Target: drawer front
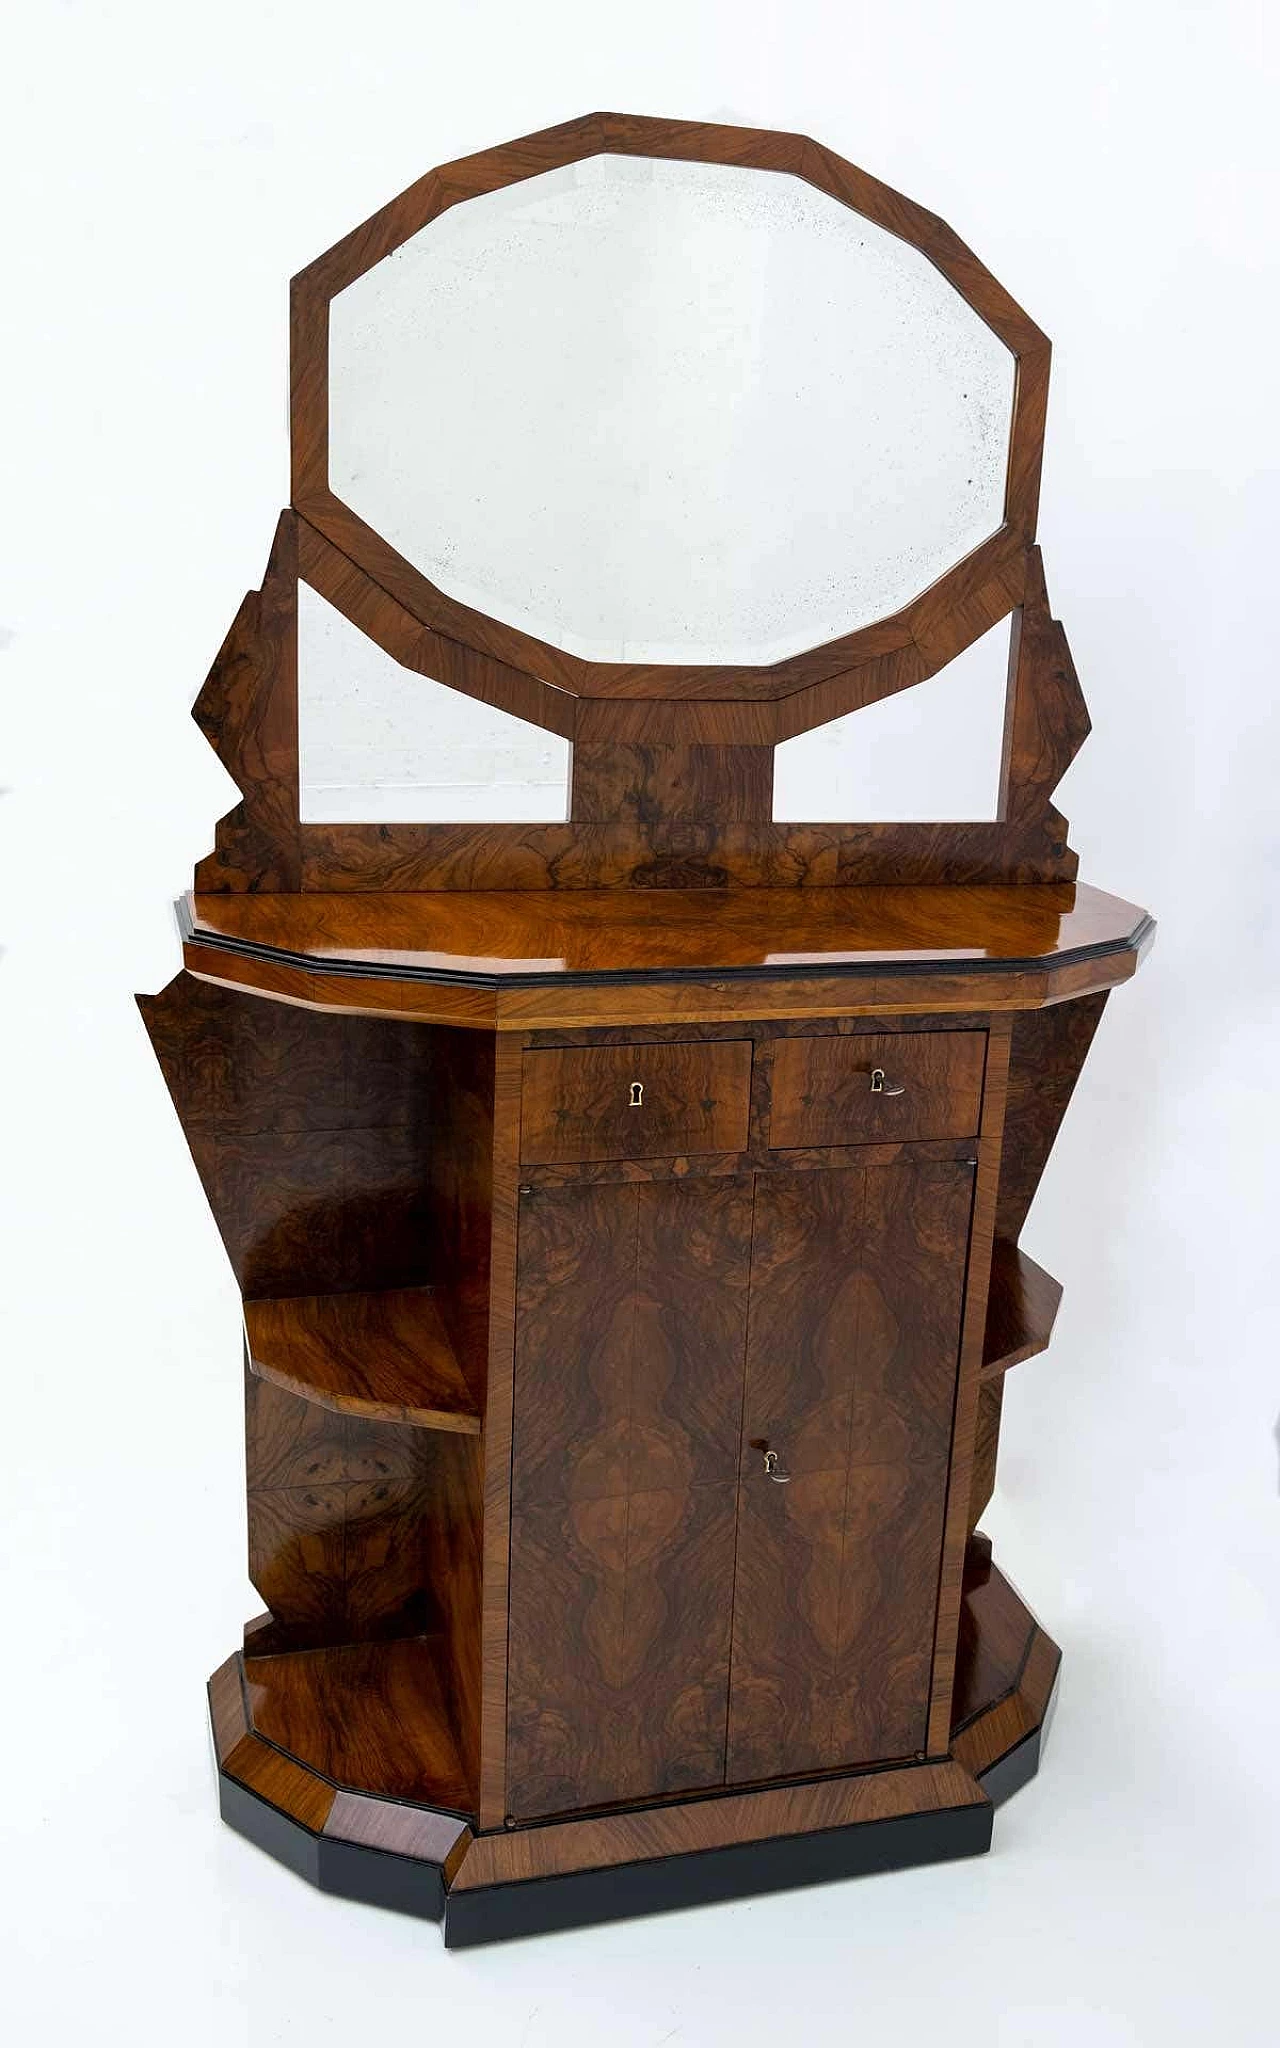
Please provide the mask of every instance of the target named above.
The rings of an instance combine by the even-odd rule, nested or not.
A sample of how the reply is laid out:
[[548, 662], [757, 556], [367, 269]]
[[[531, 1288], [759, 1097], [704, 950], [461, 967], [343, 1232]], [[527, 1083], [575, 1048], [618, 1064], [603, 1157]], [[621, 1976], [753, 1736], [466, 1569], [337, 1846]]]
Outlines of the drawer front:
[[[958, 1031], [791, 1038], [777, 1041], [774, 1049], [770, 1143], [778, 1148], [834, 1146], [867, 1142], [958, 1138], [976, 1135], [979, 1126], [986, 1043], [985, 1031]], [[879, 1070], [883, 1086], [872, 1086]]]
[[584, 1162], [668, 1155], [743, 1150], [747, 1143], [752, 1046], [750, 1040], [553, 1049], [526, 1053], [523, 1068], [521, 1157], [529, 1163]]

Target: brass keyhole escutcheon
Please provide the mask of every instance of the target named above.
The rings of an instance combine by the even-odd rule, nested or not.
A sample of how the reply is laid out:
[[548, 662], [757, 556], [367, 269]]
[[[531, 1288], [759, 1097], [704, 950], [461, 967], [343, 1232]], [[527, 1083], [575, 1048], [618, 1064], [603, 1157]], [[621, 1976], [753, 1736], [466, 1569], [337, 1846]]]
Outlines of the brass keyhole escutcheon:
[[766, 1439], [750, 1439], [750, 1447], [762, 1452], [764, 1475], [775, 1484], [789, 1484], [792, 1474], [782, 1469], [780, 1453], [769, 1445]]
[[633, 1081], [630, 1086], [629, 1106], [634, 1108], [643, 1106], [644, 1084], [639, 1081]]
[[870, 1092], [894, 1096], [898, 1096], [905, 1092], [905, 1085], [888, 1083], [884, 1068], [877, 1067], [872, 1069], [870, 1079]]

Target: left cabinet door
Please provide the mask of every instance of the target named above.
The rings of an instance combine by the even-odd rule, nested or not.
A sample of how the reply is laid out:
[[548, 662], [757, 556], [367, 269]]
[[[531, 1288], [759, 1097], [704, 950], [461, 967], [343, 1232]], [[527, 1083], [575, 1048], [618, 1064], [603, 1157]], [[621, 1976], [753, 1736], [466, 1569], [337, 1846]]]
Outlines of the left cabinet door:
[[508, 1808], [516, 1820], [717, 1785], [724, 1777], [738, 1457], [752, 1220], [751, 1178], [707, 1178], [541, 1189], [522, 1199], [518, 1255], [508, 1669]]

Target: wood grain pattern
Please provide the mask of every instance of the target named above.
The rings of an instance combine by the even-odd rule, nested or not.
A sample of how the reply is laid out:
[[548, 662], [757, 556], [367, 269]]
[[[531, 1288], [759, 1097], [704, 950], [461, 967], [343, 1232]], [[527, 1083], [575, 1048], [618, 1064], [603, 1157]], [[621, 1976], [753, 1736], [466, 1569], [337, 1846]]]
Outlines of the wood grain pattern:
[[649, 898], [604, 891], [556, 895], [451, 895], [197, 898], [185, 956], [190, 974], [221, 980], [231, 968], [287, 1004], [501, 1030], [779, 1018], [1034, 1008], [1082, 990], [1109, 988], [1133, 973], [1154, 928], [1145, 913], [1099, 891], [1068, 886], [1039, 889], [874, 888], [826, 891], [671, 893], [655, 923]]
[[[741, 1020], [745, 1014], [762, 1021], [924, 1017], [960, 1013], [1021, 1011], [1111, 988], [1131, 978], [1146, 948], [1146, 936], [1089, 959], [1082, 968], [1050, 966], [925, 976], [842, 969], [829, 975], [760, 974], [729, 981], [656, 977], [617, 982], [610, 988], [579, 985], [479, 990], [426, 980], [367, 980], [351, 976], [326, 976], [241, 958], [234, 959], [236, 989], [262, 976], [278, 1000], [326, 1011], [510, 1033], [641, 1026], [666, 1028]], [[222, 984], [225, 969], [212, 949], [188, 945], [184, 951], [188, 973]]]
[[297, 530], [292, 511], [280, 514], [262, 587], [245, 598], [191, 713], [241, 792], [241, 801], [218, 823], [213, 854], [197, 864], [196, 883], [202, 889], [296, 890], [300, 885], [296, 654]]
[[[965, 1165], [919, 1165], [772, 1176], [757, 1183], [742, 1458], [728, 1750], [729, 1782], [833, 1768], [923, 1752], [972, 1181]], [[764, 1476], [761, 1443], [777, 1450], [791, 1481], [775, 1486]]]
[[433, 1482], [436, 1462], [432, 1437], [332, 1414], [246, 1372], [249, 1575], [269, 1608], [269, 1620], [254, 1631], [258, 1649], [308, 1648], [360, 1638], [433, 1629], [439, 1624], [427, 1535], [437, 1509]]
[[479, 1837], [470, 1847], [453, 1884], [466, 1891], [489, 1884], [519, 1882], [578, 1869], [606, 1869], [620, 1864], [891, 1818], [896, 1814], [984, 1803], [984, 1796], [963, 1767], [947, 1762], [702, 1800], [637, 1812], [582, 1819]]
[[[806, 137], [594, 113], [429, 173], [294, 279], [292, 342], [293, 507], [283, 516], [262, 592], [247, 599], [196, 709], [200, 722], [245, 794], [199, 872], [206, 887], [224, 891], [767, 888], [933, 881], [1018, 883], [1073, 878], [1077, 865], [1049, 796], [1088, 727], [1062, 631], [1049, 617], [1034, 533], [1049, 365], [1048, 341], [947, 224]], [[1017, 371], [1004, 524], [895, 615], [775, 664], [716, 666], [585, 662], [444, 595], [330, 491], [328, 480], [328, 310], [330, 299], [451, 205], [603, 150], [790, 171], [919, 248], [1015, 354]], [[301, 825], [298, 814], [295, 617], [298, 574], [404, 667], [575, 740], [573, 821], [557, 825]], [[784, 825], [769, 820], [773, 745], [930, 676], [1010, 611], [1018, 612], [998, 821], [984, 825]]]
[[938, 1593], [937, 1623], [926, 1751], [933, 1756], [945, 1750], [949, 1732], [955, 1668], [955, 1643], [967, 1545], [985, 1325], [1008, 1082], [1010, 1030], [1007, 1020], [993, 1018], [989, 1035], [957, 1385], [953, 1439]]
[[250, 1576], [270, 1611], [252, 1632], [257, 1652], [313, 1647], [430, 1631], [439, 1636], [454, 1689], [455, 1718], [464, 1751], [475, 1742], [478, 1719], [477, 1636], [480, 1469], [476, 1438], [414, 1429], [333, 1413], [246, 1372], [246, 1434]]
[[[709, 671], [682, 687], [711, 694], [681, 699], [582, 698], [430, 629], [304, 521], [297, 521], [278, 538], [262, 592], [247, 599], [196, 708], [203, 729], [247, 793], [220, 830], [218, 850], [198, 871], [208, 889], [255, 892], [306, 889], [820, 886], [877, 881], [1037, 880], [1074, 875], [1064, 821], [1048, 802], [1054, 786], [1088, 731], [1088, 722], [1061, 629], [1049, 616], [1041, 562], [1007, 537], [988, 543], [924, 596], [886, 639], [879, 629], [865, 659], [800, 689], [771, 679], [772, 671]], [[302, 575], [406, 668], [576, 740], [573, 822], [551, 826], [300, 825], [298, 817], [295, 554]], [[769, 821], [772, 745], [931, 676], [1023, 600], [1016, 612], [998, 821], [989, 825], [775, 825]], [[730, 672], [747, 697], [724, 696]], [[757, 701], [760, 690], [791, 693]]]
[[1013, 1028], [1008, 1097], [1007, 1128], [995, 1228], [1002, 1239], [1017, 1241], [1106, 1004], [1105, 991], [1019, 1018]]
[[996, 1701], [952, 1740], [955, 1760], [976, 1775], [987, 1772], [1002, 1757], [1042, 1727], [1061, 1663], [1061, 1653], [1054, 1640], [1037, 1627], [1030, 1643], [1019, 1681], [1013, 1691]]
[[250, 1717], [244, 1660], [237, 1654], [226, 1661], [208, 1681], [211, 1725], [220, 1771], [276, 1806], [301, 1825], [332, 1840], [358, 1844], [403, 1857], [439, 1864], [448, 1879], [455, 1874], [473, 1837], [462, 1818], [424, 1806], [389, 1801], [335, 1788], [307, 1765], [271, 1746], [254, 1728]]
[[303, 889], [308, 892], [381, 891], [645, 890], [819, 887], [862, 885], [1014, 885], [1074, 880], [1079, 860], [1066, 844], [1066, 823], [1051, 807], [1031, 824], [1006, 821], [950, 823], [686, 823], [625, 818], [607, 823], [383, 824], [305, 823], [300, 828]]
[[975, 1530], [993, 1494], [997, 1465], [1004, 1382], [1002, 1374], [980, 1382], [976, 1412], [973, 1453], [969, 1484], [970, 1488], [966, 1526], [970, 1532]]
[[671, 1182], [546, 1191], [522, 1204], [513, 1481], [508, 1806], [516, 1818], [712, 1785], [722, 1781], [734, 1543], [737, 1446], [751, 1230], [751, 1187], [745, 1179], [707, 1184]]
[[972, 1163], [972, 1140], [943, 1140], [822, 1148], [800, 1148], [777, 1153], [753, 1147], [741, 1152], [683, 1155], [667, 1158], [521, 1166], [522, 1184], [532, 1189], [618, 1182], [693, 1180], [737, 1175], [750, 1169], [757, 1174], [806, 1170], [823, 1171], [858, 1165], [890, 1165], [902, 1160], [948, 1160]]
[[[882, 1036], [790, 1038], [779, 1042], [773, 1053], [770, 1141], [779, 1147], [828, 1146], [910, 1139], [939, 1139], [976, 1134], [979, 1122], [986, 1043], [983, 1032], [953, 1032]], [[876, 1069], [884, 1073], [886, 1089], [902, 1088], [902, 1094], [872, 1093], [871, 1078]]]
[[248, 1721], [241, 1680], [239, 1655], [232, 1655], [212, 1674], [208, 1682], [209, 1706], [215, 1753], [220, 1764], [248, 1731]]
[[428, 1808], [388, 1802], [347, 1791], [337, 1791], [322, 1829], [327, 1837], [439, 1864], [449, 1878], [459, 1866], [472, 1838], [468, 1826], [457, 1818]]
[[444, 1681], [461, 1764], [473, 1794], [479, 1783], [482, 1708], [481, 1637], [484, 1462], [478, 1439], [455, 1433], [434, 1436], [429, 1509], [422, 1526], [423, 1557], [438, 1619]]
[[1016, 1687], [1037, 1629], [1035, 1619], [1001, 1572], [992, 1563], [989, 1544], [980, 1541], [970, 1546], [966, 1559], [959, 1624], [953, 1733], [957, 1733]]
[[1051, 363], [1051, 345], [1043, 336], [1038, 343], [1029, 342], [1019, 351], [1006, 497], [1006, 515], [1010, 527], [1030, 542], [1036, 530]]
[[450, 1722], [438, 1646], [430, 1637], [381, 1643], [351, 1644], [317, 1651], [250, 1657], [245, 1660], [246, 1689], [253, 1730], [301, 1765], [340, 1786], [387, 1798], [411, 1800], [464, 1813], [473, 1806], [474, 1789], [465, 1776]]
[[428, 1173], [436, 1302], [459, 1366], [477, 1404], [483, 1401], [488, 1359], [495, 1118], [495, 1041], [492, 1036], [468, 1030], [443, 1029], [432, 1034], [431, 1140]]
[[[725, 699], [711, 694], [705, 697], [694, 694], [679, 699], [577, 698], [574, 725], [575, 750], [607, 745], [621, 748], [690, 750], [695, 748], [759, 750], [771, 748], [782, 733], [783, 700], [749, 698]], [[767, 803], [762, 815], [769, 816], [771, 807]], [[766, 771], [758, 766], [755, 773], [763, 775]]]
[[[628, 1048], [598, 1047], [525, 1053], [521, 1133], [521, 1159], [532, 1163], [629, 1158], [739, 1149], [746, 1144], [752, 1051], [750, 1040], [709, 1043], [670, 1043]], [[632, 1101], [636, 1087], [642, 1092], [639, 1104]]]
[[[1151, 933], [1140, 912], [1082, 890], [1053, 792], [1089, 730], [1083, 699], [1034, 540], [1049, 368], [1049, 343], [946, 224], [805, 137], [598, 113], [432, 172], [294, 280], [292, 509], [282, 515], [262, 588], [242, 604], [194, 713], [242, 792], [205, 862], [186, 975], [143, 1010], [248, 1305], [261, 1365], [247, 1392], [250, 1568], [271, 1610], [211, 1687], [219, 1757], [238, 1782], [332, 1840], [438, 1861], [470, 1889], [984, 1801], [973, 1780], [1040, 1725], [1058, 1655], [969, 1533], [992, 1489], [1004, 1368], [1047, 1343], [1058, 1290], [1016, 1243], [1109, 987], [1131, 974]], [[585, 663], [446, 597], [332, 495], [327, 474], [328, 302], [448, 206], [600, 151], [746, 165], [799, 176], [922, 251], [1014, 353], [1018, 372], [1003, 526], [895, 617], [768, 667]], [[560, 825], [304, 826], [299, 822], [295, 621], [300, 576], [403, 666], [573, 741], [573, 817]], [[773, 824], [772, 746], [916, 684], [1013, 615], [998, 820], [982, 824]], [[807, 1786], [709, 1797], [721, 1781], [912, 1756], [935, 1761]], [[663, 1810], [499, 1830], [584, 1804], [676, 1798]], [[907, 1097], [878, 1098], [869, 1123], [859, 1076], [891, 1058], [912, 1075]], [[611, 1097], [618, 1076], [644, 1079], [647, 1139]], [[771, 1436], [794, 1473], [786, 1487], [764, 1481], [756, 1440]], [[973, 1177], [953, 1147], [973, 1142], [988, 1020], [991, 1049]], [[592, 1044], [527, 1047], [537, 1029], [597, 1032]], [[888, 1020], [938, 1022], [949, 1012], [964, 1028], [887, 1037]], [[655, 1049], [621, 1034], [656, 1026], [690, 1036]], [[424, 1285], [440, 1313], [423, 1378]], [[533, 1135], [519, 1163], [522, 1069]]]
[[912, 687], [933, 673], [915, 641], [909, 639], [843, 672], [798, 689], [768, 708], [773, 712], [774, 738], [780, 743]]
[[1090, 720], [1062, 626], [1050, 614], [1041, 551], [1037, 548], [1030, 550], [1025, 597], [1015, 616], [1010, 649], [1010, 677], [1001, 766], [999, 815], [1010, 820], [1030, 817], [1043, 810], [1091, 730]]
[[532, 675], [489, 658], [429, 630], [302, 519], [296, 522], [299, 576], [404, 668], [566, 738], [573, 738], [575, 728], [574, 700]]
[[612, 891], [452, 891], [322, 892], [293, 895], [194, 896], [188, 907], [191, 942], [303, 965], [319, 974], [460, 977], [470, 983], [555, 981], [576, 977], [801, 969], [925, 972], [942, 977], [1001, 966], [1062, 966], [1140, 941], [1149, 922], [1141, 908], [1087, 885], [907, 885], [848, 888], [665, 891], [662, 896]]
[[934, 674], [1008, 614], [1022, 599], [1027, 573], [1027, 555], [1020, 537], [1007, 531], [973, 552], [948, 578], [934, 583], [916, 602], [912, 610], [912, 638], [929, 674]]
[[295, 1394], [335, 1411], [423, 1427], [479, 1434], [480, 1418], [429, 1289], [413, 1289], [370, 1294], [351, 1293], [245, 1302], [244, 1309], [252, 1371]]
[[415, 1024], [324, 1015], [215, 986], [183, 973], [158, 996], [138, 1001], [241, 1290], [252, 1298], [409, 1286], [430, 1281], [427, 1202], [432, 1035]]
[[999, 1376], [1013, 1366], [1048, 1348], [1062, 1292], [1061, 1285], [1025, 1254], [1006, 1240], [996, 1239], [993, 1252], [982, 1368], [983, 1380]]
[[508, 1602], [509, 1580], [519, 1149], [523, 1035], [499, 1041], [495, 1054], [491, 1162], [492, 1229], [489, 1290], [487, 1389], [484, 1430], [484, 1519], [481, 1627], [481, 1721], [479, 1822], [482, 1827], [501, 1826], [506, 1812]]
[[577, 742], [573, 750], [571, 820], [601, 824], [633, 820], [639, 827], [655, 820], [704, 829], [709, 824], [771, 820], [774, 756], [770, 745], [682, 745], [624, 742], [611, 737], [602, 743]]
[[1010, 1584], [990, 1560], [989, 1547], [973, 1546], [967, 1563], [959, 1626], [952, 1747], [954, 1758], [977, 1776], [1042, 1725], [1061, 1661], [1058, 1648], [1038, 1624]]
[[313, 1833], [321, 1831], [333, 1803], [334, 1787], [250, 1732], [230, 1752], [221, 1766], [224, 1773]]
[[[484, 654], [540, 676], [565, 691], [626, 692], [645, 698], [680, 697], [708, 684], [719, 698], [762, 687], [781, 694], [827, 678], [910, 639], [918, 616], [935, 619], [972, 586], [992, 580], [986, 565], [994, 553], [1024, 545], [1034, 528], [1048, 360], [1046, 339], [959, 238], [937, 218], [807, 138], [765, 131], [653, 120], [627, 115], [596, 113], [432, 171], [306, 269], [293, 282], [292, 390], [293, 498], [304, 517], [420, 622]], [[891, 619], [765, 669], [593, 663], [565, 653], [445, 596], [331, 493], [327, 478], [327, 305], [331, 298], [452, 204], [604, 150], [790, 171], [922, 250], [1018, 357], [1020, 369], [1013, 421], [1006, 528], [913, 604]]]

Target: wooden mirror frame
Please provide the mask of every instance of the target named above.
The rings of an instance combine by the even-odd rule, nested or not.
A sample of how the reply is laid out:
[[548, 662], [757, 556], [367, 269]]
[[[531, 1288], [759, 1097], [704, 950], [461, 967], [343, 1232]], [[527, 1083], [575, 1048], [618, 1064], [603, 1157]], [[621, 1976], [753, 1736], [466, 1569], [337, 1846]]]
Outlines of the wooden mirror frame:
[[[597, 113], [431, 171], [292, 280], [292, 506], [282, 515], [262, 589], [246, 598], [193, 711], [243, 795], [195, 877], [200, 891], [780, 886], [905, 882], [1020, 882], [1073, 880], [1077, 865], [1051, 794], [1090, 728], [1062, 627], [1050, 615], [1035, 530], [1050, 355], [1048, 340], [944, 222], [806, 137]], [[333, 494], [328, 483], [328, 340], [330, 300], [451, 205], [603, 152], [744, 166], [796, 175], [922, 252], [1014, 354], [1017, 366], [1003, 525], [894, 616], [768, 666], [630, 665], [585, 661], [447, 597]], [[545, 824], [302, 824], [299, 813], [295, 586], [301, 577], [401, 665], [566, 738], [574, 747], [569, 819]], [[774, 746], [925, 680], [1014, 613], [997, 819], [947, 824], [775, 823], [771, 817]]]

